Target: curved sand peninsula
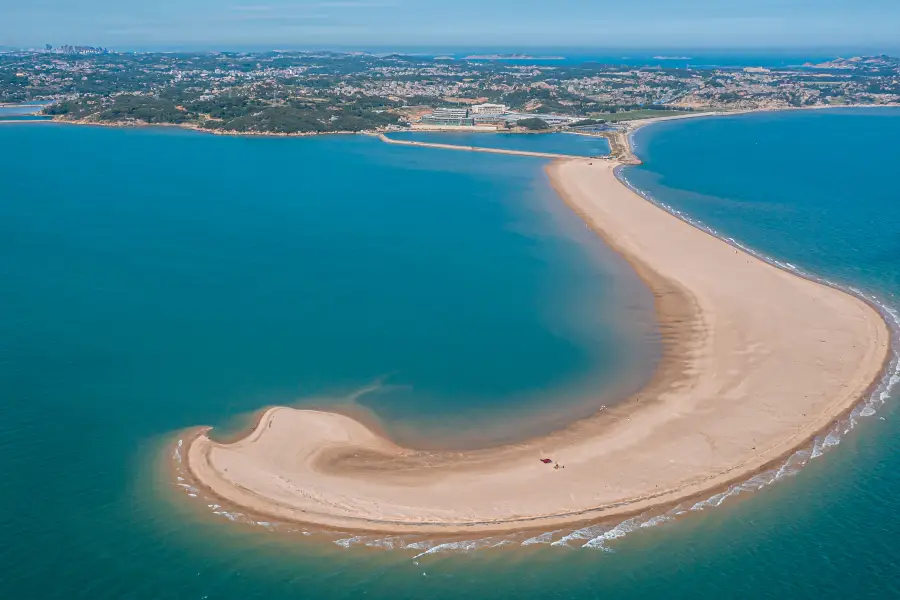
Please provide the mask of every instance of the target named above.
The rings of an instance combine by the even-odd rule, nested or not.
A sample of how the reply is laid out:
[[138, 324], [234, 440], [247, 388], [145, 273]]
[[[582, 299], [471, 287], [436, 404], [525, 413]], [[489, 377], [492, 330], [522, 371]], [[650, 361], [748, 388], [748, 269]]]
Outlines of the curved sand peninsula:
[[[744, 478], [794, 450], [858, 402], [878, 377], [889, 353], [889, 330], [879, 314], [860, 299], [773, 267], [680, 220], [638, 196], [615, 179], [613, 161], [566, 160], [548, 167], [552, 182], [565, 201], [614, 248], [626, 257], [654, 292], [665, 345], [661, 365], [647, 387], [614, 410], [601, 412], [554, 434], [518, 444], [463, 453], [424, 452], [400, 447], [347, 416], [281, 407], [269, 409], [249, 436], [229, 445], [213, 442], [201, 431], [190, 441], [185, 462], [196, 480], [224, 500], [272, 517], [347, 529], [452, 533], [476, 530], [510, 530], [600, 519], [676, 502]], [[566, 467], [558, 470], [538, 460], [548, 456]]]

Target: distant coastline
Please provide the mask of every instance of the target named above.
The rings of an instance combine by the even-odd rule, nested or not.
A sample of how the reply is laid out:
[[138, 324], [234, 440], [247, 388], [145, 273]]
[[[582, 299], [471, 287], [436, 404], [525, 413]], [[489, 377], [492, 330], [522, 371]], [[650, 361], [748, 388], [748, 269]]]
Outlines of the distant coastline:
[[[699, 111], [680, 114], [645, 118], [619, 122], [620, 128], [599, 134], [596, 137], [606, 137], [615, 150], [617, 145], [622, 153], [616, 156], [625, 164], [640, 164], [640, 160], [632, 151], [630, 136], [638, 129], [656, 123], [673, 120], [743, 115], [747, 114], [813, 110], [891, 108], [900, 109], [900, 103], [895, 104], [851, 104], [793, 107], [759, 108], [732, 111], [720, 110]], [[387, 129], [381, 128], [369, 130], [352, 131], [301, 132], [291, 133], [248, 131], [220, 130], [203, 128], [194, 123], [150, 123], [137, 121], [121, 122], [107, 122], [85, 119], [76, 120], [53, 116], [52, 118], [36, 122], [49, 122], [61, 124], [124, 128], [133, 128], [172, 127], [216, 135], [259, 137], [309, 137], [325, 135], [380, 135], [394, 131], [406, 131], [402, 129]], [[502, 130], [480, 130], [473, 128], [473, 131], [486, 134], [498, 133], [502, 134], [517, 133], [537, 135], [551, 133], [556, 130], [550, 130], [539, 132], [521, 132]]]
[[536, 56], [512, 54], [490, 54], [488, 55], [472, 55], [463, 57], [463, 60], [564, 60], [567, 58], [563, 56]]

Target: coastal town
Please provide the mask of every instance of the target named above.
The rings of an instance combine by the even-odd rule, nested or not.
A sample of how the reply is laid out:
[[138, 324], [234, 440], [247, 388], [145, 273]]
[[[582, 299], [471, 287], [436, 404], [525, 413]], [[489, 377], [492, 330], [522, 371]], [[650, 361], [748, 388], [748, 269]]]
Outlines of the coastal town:
[[561, 57], [494, 56], [429, 56], [396, 54], [278, 51], [259, 53], [217, 52], [195, 53], [118, 53], [102, 47], [46, 45], [42, 50], [0, 52], [0, 104], [45, 103], [44, 114], [59, 120], [122, 125], [169, 124], [188, 126], [215, 132], [297, 134], [383, 130], [396, 128], [536, 131], [575, 127], [603, 128], [622, 121], [695, 112], [751, 110], [848, 105], [887, 105], [900, 103], [900, 59], [886, 56], [838, 58], [825, 62], [776, 67], [750, 66], [739, 67], [697, 66], [660, 57], [640, 66], [568, 61]]

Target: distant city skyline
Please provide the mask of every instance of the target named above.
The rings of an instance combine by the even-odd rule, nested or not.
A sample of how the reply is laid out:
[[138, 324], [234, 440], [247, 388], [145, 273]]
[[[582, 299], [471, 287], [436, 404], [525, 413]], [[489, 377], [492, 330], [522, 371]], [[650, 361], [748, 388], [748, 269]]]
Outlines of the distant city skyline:
[[472, 0], [312, 0], [308, 1], [270, 0], [158, 0], [152, 3], [126, 3], [109, 0], [83, 0], [77, 4], [55, 0], [1, 1], [0, 46], [41, 47], [45, 44], [101, 45], [116, 49], [189, 48], [333, 47], [352, 48], [377, 47], [545, 47], [737, 49], [861, 49], [884, 52], [900, 49], [900, 3], [893, 0], [868, 0], [850, 4], [842, 0], [686, 0], [677, 3], [661, 0], [625, 4], [605, 1], [559, 0], [551, 5], [537, 0], [497, 0], [487, 4]]

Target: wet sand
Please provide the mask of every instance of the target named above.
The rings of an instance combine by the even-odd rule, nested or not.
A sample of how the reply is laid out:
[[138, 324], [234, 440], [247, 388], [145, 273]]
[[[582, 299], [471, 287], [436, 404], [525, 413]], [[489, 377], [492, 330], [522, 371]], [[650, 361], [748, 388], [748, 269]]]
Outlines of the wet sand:
[[[224, 500], [258, 514], [335, 528], [395, 532], [450, 533], [515, 530], [597, 520], [671, 504], [743, 479], [790, 453], [855, 405], [878, 379], [889, 353], [889, 330], [878, 313], [858, 298], [773, 267], [680, 220], [641, 198], [614, 177], [615, 161], [579, 159], [554, 162], [548, 169], [552, 183], [566, 203], [613, 248], [623, 255], [652, 290], [663, 339], [663, 356], [651, 383], [626, 402], [546, 436], [496, 448], [467, 452], [428, 452], [400, 447], [352, 418], [333, 413], [276, 407], [266, 410], [251, 434], [232, 444], [213, 443], [202, 430], [187, 443], [186, 464], [196, 481]], [[540, 462], [547, 457], [565, 468]]]

